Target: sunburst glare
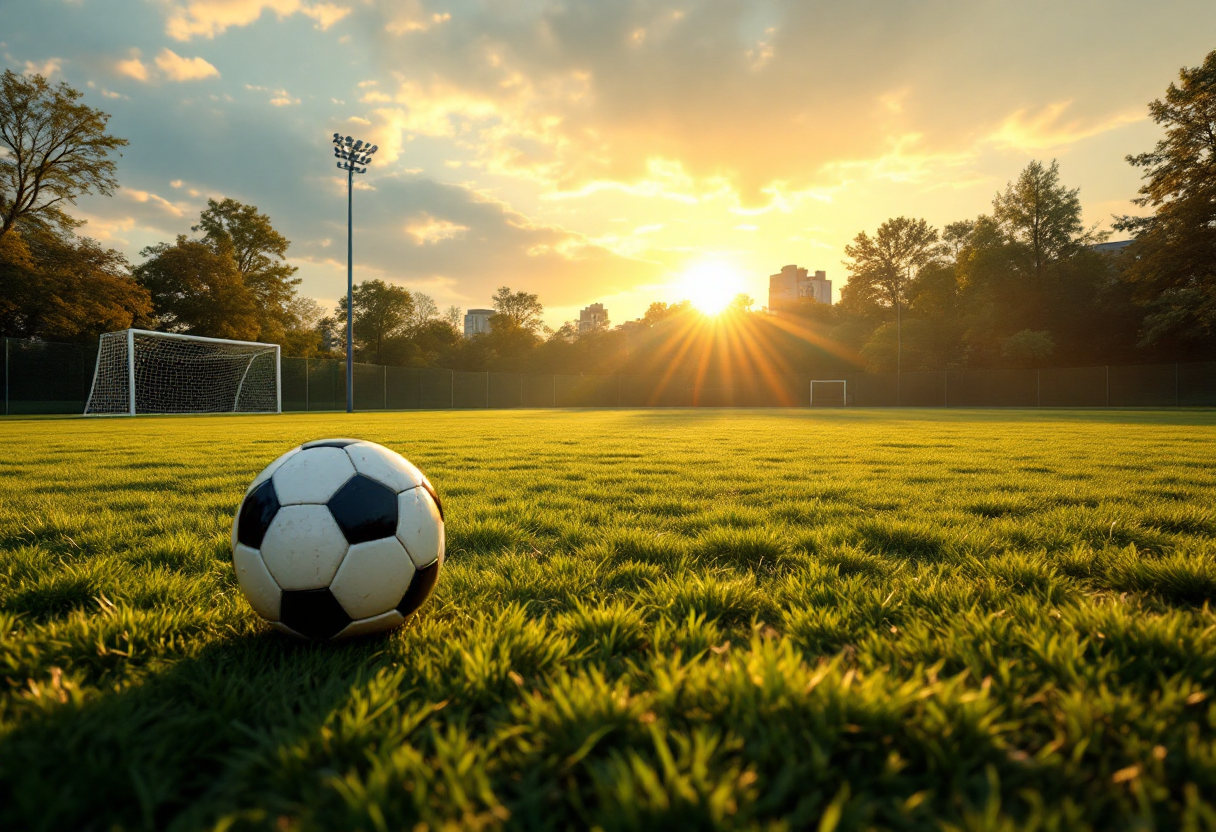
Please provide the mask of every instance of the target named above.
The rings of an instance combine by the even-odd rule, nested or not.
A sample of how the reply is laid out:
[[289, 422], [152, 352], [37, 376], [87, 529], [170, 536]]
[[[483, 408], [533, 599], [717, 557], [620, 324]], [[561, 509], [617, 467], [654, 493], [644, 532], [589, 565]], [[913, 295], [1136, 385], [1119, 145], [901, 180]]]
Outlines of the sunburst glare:
[[716, 315], [725, 310], [736, 296], [743, 291], [743, 279], [730, 265], [716, 261], [706, 261], [695, 264], [687, 269], [679, 285], [682, 296], [688, 298], [696, 309], [707, 315]]

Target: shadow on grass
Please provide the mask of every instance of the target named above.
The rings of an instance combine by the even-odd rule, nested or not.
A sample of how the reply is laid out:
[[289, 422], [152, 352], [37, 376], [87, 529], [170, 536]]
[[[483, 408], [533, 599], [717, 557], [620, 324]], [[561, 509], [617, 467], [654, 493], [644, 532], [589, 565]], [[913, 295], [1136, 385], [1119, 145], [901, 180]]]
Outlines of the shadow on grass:
[[355, 642], [338, 648], [295, 643], [273, 633], [216, 643], [127, 689], [80, 701], [68, 685], [43, 694], [68, 701], [48, 703], [0, 740], [0, 827], [16, 830], [167, 829], [190, 813], [189, 827], [245, 806], [259, 806], [273, 814], [291, 807], [270, 805], [258, 795], [248, 794], [243, 769], [299, 738], [317, 735], [328, 716], [382, 663], [384, 638]]

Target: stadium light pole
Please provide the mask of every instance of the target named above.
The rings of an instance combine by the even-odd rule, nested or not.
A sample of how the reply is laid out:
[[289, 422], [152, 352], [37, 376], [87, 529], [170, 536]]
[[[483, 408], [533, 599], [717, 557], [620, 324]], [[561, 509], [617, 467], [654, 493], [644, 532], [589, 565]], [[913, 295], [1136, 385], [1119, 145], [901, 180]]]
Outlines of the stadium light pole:
[[348, 251], [347, 314], [346, 375], [347, 413], [353, 412], [353, 177], [355, 173], [366, 173], [367, 167], [378, 147], [369, 145], [360, 140], [334, 133], [333, 137], [334, 153], [338, 160], [337, 167], [348, 172]]

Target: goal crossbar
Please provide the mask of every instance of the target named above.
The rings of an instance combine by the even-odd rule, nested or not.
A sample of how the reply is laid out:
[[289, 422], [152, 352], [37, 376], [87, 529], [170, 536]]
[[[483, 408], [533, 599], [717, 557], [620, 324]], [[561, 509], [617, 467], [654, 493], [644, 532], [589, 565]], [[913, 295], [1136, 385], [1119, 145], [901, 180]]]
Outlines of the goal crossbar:
[[841, 389], [840, 406], [847, 406], [848, 399], [847, 394], [847, 379], [811, 379], [809, 386], [809, 397], [808, 404], [814, 407], [814, 393], [816, 384], [841, 384]]
[[85, 415], [135, 415], [139, 413], [168, 413], [281, 412], [281, 348], [276, 344], [132, 329], [102, 334], [100, 338], [94, 376], [85, 410]]

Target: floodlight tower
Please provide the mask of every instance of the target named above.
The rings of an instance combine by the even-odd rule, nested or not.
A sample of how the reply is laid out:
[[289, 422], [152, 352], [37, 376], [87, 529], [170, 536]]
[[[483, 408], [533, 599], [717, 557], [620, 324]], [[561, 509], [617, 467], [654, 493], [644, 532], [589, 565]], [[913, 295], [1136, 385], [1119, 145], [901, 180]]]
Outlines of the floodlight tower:
[[374, 153], [378, 150], [378, 146], [372, 146], [349, 136], [342, 137], [339, 133], [333, 133], [334, 152], [338, 168], [348, 172], [348, 256], [347, 319], [346, 372], [347, 412], [353, 412], [353, 177], [355, 173], [365, 173]]

